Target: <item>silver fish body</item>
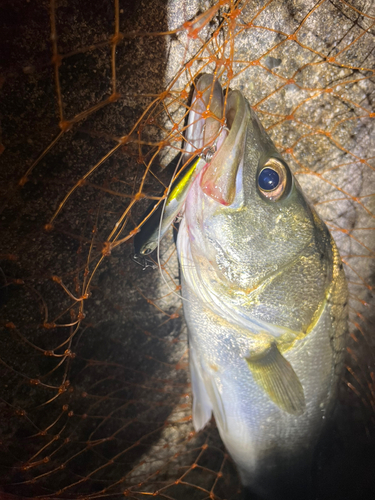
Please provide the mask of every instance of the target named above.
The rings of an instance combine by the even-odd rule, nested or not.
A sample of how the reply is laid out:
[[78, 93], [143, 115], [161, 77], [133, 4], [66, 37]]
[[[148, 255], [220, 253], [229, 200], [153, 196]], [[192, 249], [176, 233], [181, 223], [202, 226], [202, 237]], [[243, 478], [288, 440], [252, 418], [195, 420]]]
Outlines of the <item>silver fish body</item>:
[[[184, 312], [189, 331], [190, 367], [193, 395], [193, 424], [197, 431], [205, 426], [213, 413], [223, 442], [237, 465], [242, 483], [264, 499], [308, 498], [309, 476], [315, 446], [335, 397], [347, 332], [347, 288], [341, 261], [335, 244], [327, 228], [307, 202], [298, 184], [249, 105], [240, 92], [234, 91], [228, 95], [226, 111], [229, 134], [212, 160], [199, 174], [190, 188], [179, 230], [177, 244], [181, 273]], [[284, 184], [275, 195], [259, 188], [269, 179], [269, 169], [278, 169]]]

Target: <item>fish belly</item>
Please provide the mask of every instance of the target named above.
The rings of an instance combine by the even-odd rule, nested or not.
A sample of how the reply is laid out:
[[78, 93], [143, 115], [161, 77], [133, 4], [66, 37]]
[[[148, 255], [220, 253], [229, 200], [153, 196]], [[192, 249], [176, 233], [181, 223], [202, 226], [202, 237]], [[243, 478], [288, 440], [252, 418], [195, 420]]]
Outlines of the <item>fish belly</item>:
[[339, 354], [333, 348], [331, 319], [328, 309], [324, 311], [312, 332], [283, 355], [293, 367], [304, 389], [306, 404], [305, 412], [299, 416], [288, 414], [271, 401], [262, 388], [255, 382], [244, 358], [247, 353], [247, 338], [238, 329], [211, 311], [182, 278], [182, 292], [184, 300], [184, 312], [189, 331], [190, 359], [194, 403], [193, 412], [193, 422], [197, 430], [203, 427], [210, 418], [212, 409], [221, 438], [238, 468], [242, 483], [265, 499], [296, 498], [308, 498], [311, 465], [315, 446], [323, 425], [330, 402], [333, 398], [332, 389], [335, 385], [335, 365]]

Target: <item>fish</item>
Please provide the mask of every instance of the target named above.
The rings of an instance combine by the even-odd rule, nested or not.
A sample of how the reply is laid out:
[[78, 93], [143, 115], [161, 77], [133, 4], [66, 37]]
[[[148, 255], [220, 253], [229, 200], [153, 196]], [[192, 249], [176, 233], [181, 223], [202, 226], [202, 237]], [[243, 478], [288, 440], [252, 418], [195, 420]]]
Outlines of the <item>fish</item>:
[[203, 430], [213, 415], [221, 438], [237, 467], [244, 488], [266, 500], [309, 498], [311, 493], [311, 472], [316, 444], [334, 407], [348, 333], [348, 289], [342, 263], [335, 243], [327, 227], [307, 200], [287, 163], [280, 154], [242, 93], [238, 89], [227, 93], [225, 112], [226, 128], [220, 147], [192, 182], [183, 206], [177, 240], [184, 314], [188, 329], [190, 373], [193, 397], [192, 418], [195, 431]]
[[[221, 132], [221, 122], [223, 118], [224, 104], [224, 98], [221, 86], [217, 80], [215, 81], [213, 75], [203, 73], [197, 83], [192, 97], [191, 108], [189, 113], [185, 139], [185, 149], [177, 165], [182, 161], [184, 165], [183, 173], [174, 180], [167, 194], [165, 203], [155, 203], [148, 208], [146, 215], [150, 214], [140, 231], [135, 236], [134, 241], [135, 255], [145, 256], [151, 254], [158, 246], [182, 208], [190, 188], [196, 177], [216, 150], [220, 146], [219, 139], [223, 140], [224, 136]], [[208, 117], [204, 116], [208, 110]]]

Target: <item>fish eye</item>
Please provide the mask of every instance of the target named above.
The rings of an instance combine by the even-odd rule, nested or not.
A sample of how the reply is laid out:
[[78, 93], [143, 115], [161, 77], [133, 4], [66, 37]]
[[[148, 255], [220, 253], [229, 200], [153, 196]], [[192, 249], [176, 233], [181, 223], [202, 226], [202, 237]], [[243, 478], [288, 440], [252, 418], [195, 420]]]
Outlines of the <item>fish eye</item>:
[[263, 166], [258, 175], [258, 187], [261, 194], [267, 199], [271, 201], [277, 201], [282, 197], [286, 190], [288, 175], [286, 168], [282, 162], [274, 158], [270, 158]]

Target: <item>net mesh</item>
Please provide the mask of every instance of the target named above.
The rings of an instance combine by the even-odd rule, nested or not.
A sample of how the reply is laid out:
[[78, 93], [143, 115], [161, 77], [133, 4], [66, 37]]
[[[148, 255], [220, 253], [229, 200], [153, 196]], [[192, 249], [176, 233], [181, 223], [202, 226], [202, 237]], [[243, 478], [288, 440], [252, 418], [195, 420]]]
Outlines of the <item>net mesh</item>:
[[36, 3], [16, 1], [3, 4], [0, 17], [3, 24], [1, 130], [1, 312], [0, 325], [1, 435], [0, 482], [3, 498], [93, 499], [98, 498], [219, 499], [239, 498], [241, 488], [236, 470], [220, 440], [214, 423], [196, 435], [191, 423], [191, 394], [188, 373], [187, 333], [179, 297], [178, 267], [172, 232], [161, 242], [159, 260], [132, 261], [133, 238], [145, 221], [144, 212], [153, 199], [161, 204], [176, 169], [169, 163], [182, 149], [192, 89], [200, 72], [214, 73], [224, 87], [241, 89], [334, 236], [342, 256], [350, 288], [350, 342], [340, 395], [340, 416], [335, 432], [339, 435], [320, 475], [320, 498], [333, 498], [339, 476], [342, 489], [354, 499], [357, 483], [371, 489], [369, 449], [373, 428], [375, 398], [372, 299], [374, 279], [375, 148], [374, 119], [374, 5], [369, 0], [272, 1], [164, 2], [50, 0]]

